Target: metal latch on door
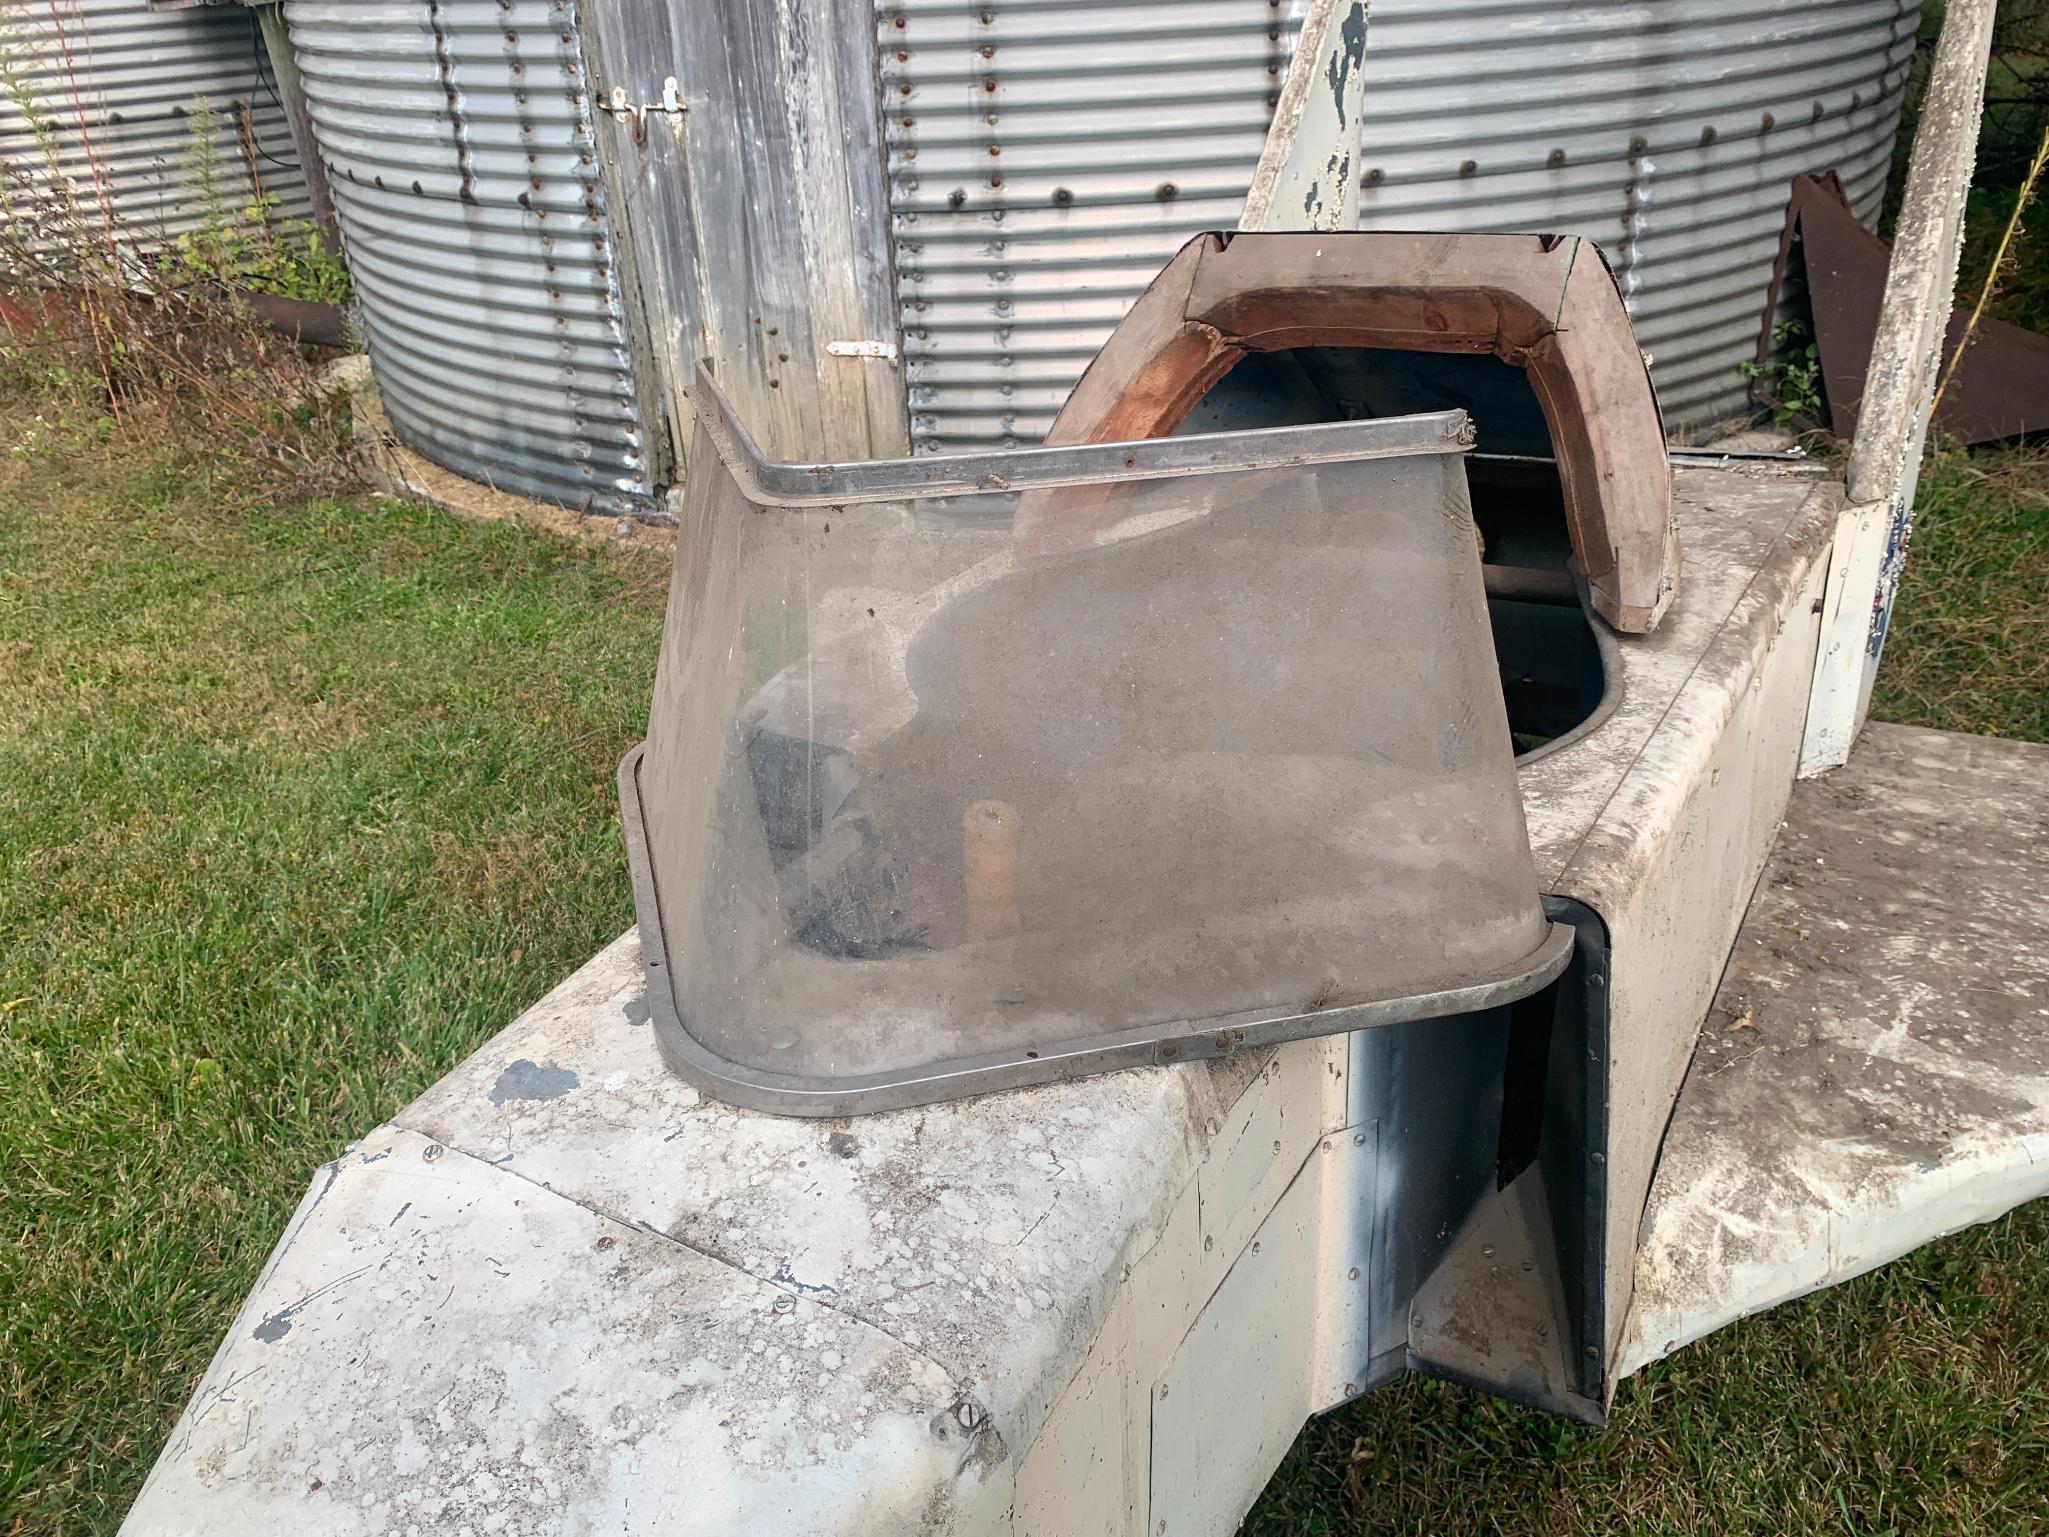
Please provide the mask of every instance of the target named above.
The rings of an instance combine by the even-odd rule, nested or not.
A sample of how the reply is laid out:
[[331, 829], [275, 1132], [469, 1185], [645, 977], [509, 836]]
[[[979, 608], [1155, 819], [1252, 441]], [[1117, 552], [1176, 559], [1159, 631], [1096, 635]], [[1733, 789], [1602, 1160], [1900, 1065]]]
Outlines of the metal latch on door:
[[625, 122], [636, 147], [646, 143], [646, 114], [661, 113], [678, 118], [687, 111], [687, 103], [682, 99], [676, 77], [670, 76], [663, 81], [662, 96], [659, 102], [634, 103], [630, 100], [624, 87], [615, 86], [611, 92], [609, 100], [601, 105], [615, 118]]

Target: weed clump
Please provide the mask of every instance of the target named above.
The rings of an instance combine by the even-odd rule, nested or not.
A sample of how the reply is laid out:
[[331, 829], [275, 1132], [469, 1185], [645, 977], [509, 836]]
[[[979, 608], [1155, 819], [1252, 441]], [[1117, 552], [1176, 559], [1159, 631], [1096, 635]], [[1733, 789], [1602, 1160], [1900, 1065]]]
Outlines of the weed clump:
[[36, 401], [49, 426], [76, 446], [140, 437], [203, 472], [227, 503], [341, 491], [360, 477], [347, 394], [321, 381], [331, 350], [311, 347], [273, 328], [258, 308], [262, 295], [323, 304], [346, 304], [350, 288], [343, 260], [307, 221], [283, 218], [277, 196], [265, 188], [251, 118], [238, 103], [231, 135], [204, 96], [185, 112], [186, 145], [174, 175], [158, 167], [167, 197], [138, 200], [85, 112], [43, 99], [19, 38], [0, 33], [0, 92], [17, 120], [10, 153], [0, 163], [0, 391]]

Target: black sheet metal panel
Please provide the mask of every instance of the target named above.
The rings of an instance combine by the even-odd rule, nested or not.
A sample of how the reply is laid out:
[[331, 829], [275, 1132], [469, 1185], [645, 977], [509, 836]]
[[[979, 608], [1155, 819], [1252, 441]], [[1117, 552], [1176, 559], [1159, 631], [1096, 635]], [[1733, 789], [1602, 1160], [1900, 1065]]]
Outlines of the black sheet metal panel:
[[654, 505], [616, 250], [597, 161], [588, 75], [571, 0], [394, 0], [370, 6], [343, 0], [287, 0], [287, 21], [358, 295], [358, 310], [384, 407], [399, 438], [426, 458], [488, 485], [595, 513], [644, 514]]
[[1384, 1174], [1375, 1200], [1376, 1254], [1387, 1258], [1374, 1279], [1375, 1338], [1406, 1342], [1398, 1358], [1380, 1362], [1379, 1382], [1404, 1368], [1456, 1381], [1598, 1426], [1606, 1421], [1602, 1364], [1607, 1116], [1607, 941], [1599, 918], [1576, 901], [1546, 897], [1546, 915], [1574, 932], [1574, 961], [1546, 988], [1488, 1014], [1373, 1032], [1354, 1051], [1355, 1097], [1365, 1085], [1362, 1115], [1377, 1123]]
[[1542, 987], [1567, 963], [1573, 936], [1544, 918], [1527, 841], [1461, 463], [1468, 425], [1461, 413], [854, 466], [767, 464], [701, 377], [700, 422], [648, 742], [621, 769], [653, 1009], [672, 1065], [723, 1098], [784, 1113], [848, 1114], [1133, 1065], [1226, 1054], [1284, 1040], [1493, 1008]]

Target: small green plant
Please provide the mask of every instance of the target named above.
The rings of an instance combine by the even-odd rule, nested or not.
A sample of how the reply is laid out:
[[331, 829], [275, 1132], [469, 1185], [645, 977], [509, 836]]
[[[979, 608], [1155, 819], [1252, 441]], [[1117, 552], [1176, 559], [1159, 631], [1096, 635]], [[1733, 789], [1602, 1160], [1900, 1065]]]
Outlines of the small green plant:
[[1768, 363], [1746, 362], [1740, 366], [1745, 376], [1762, 381], [1776, 423], [1781, 426], [1804, 427], [1827, 421], [1818, 347], [1808, 322], [1798, 316], [1781, 321], [1772, 331], [1772, 352]]
[[216, 117], [207, 98], [200, 96], [188, 116], [188, 146], [184, 159], [187, 185], [200, 211], [196, 226], [172, 236], [156, 264], [157, 282], [178, 286], [200, 285], [259, 292], [292, 299], [345, 305], [351, 297], [350, 279], [340, 254], [325, 244], [309, 220], [280, 220], [276, 195], [258, 187], [247, 197], [240, 196], [239, 178], [230, 177], [222, 167]]
[[246, 298], [261, 293], [333, 302], [348, 298], [348, 282], [338, 256], [318, 243], [309, 225], [279, 218], [277, 200], [264, 189], [246, 118], [240, 124], [247, 176], [233, 158], [234, 141], [203, 99], [189, 115], [175, 226], [150, 228], [118, 217], [104, 156], [94, 152], [94, 128], [55, 108], [11, 32], [13, 14], [0, 19], [0, 92], [15, 107], [40, 153], [11, 156], [0, 167], [0, 393], [18, 391], [36, 397], [69, 443], [90, 444], [143, 437], [173, 443], [181, 460], [249, 496], [331, 490], [353, 484], [358, 470], [352, 415], [345, 393], [320, 378], [318, 357], [266, 324]]

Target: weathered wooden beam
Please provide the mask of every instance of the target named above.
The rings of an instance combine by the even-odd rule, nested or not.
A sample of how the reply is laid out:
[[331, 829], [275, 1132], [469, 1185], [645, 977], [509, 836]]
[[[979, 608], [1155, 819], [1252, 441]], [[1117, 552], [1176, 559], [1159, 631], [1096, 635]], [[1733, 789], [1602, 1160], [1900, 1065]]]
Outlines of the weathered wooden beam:
[[286, 121], [300, 160], [315, 224], [323, 242], [332, 250], [341, 250], [341, 240], [324, 163], [315, 138], [281, 4], [272, 3], [251, 7], [258, 23]]
[[687, 445], [688, 399], [699, 360], [705, 360], [769, 453], [785, 459], [862, 459], [898, 457], [908, 450], [908, 406], [903, 378], [875, 51], [876, 14], [867, 0], [768, 0], [758, 4], [651, 6], [620, 0], [589, 0], [580, 13], [593, 73], [610, 206], [629, 279], [645, 312], [666, 411], [680, 447]]
[[1911, 153], [1881, 312], [1847, 471], [1850, 504], [1838, 524], [1825, 598], [1822, 641], [1812, 686], [1800, 771], [1806, 777], [1844, 764], [1866, 715], [1911, 531], [1912, 507], [1956, 281], [1966, 197], [1972, 180], [1995, 8], [1994, 0], [1949, 0]]

